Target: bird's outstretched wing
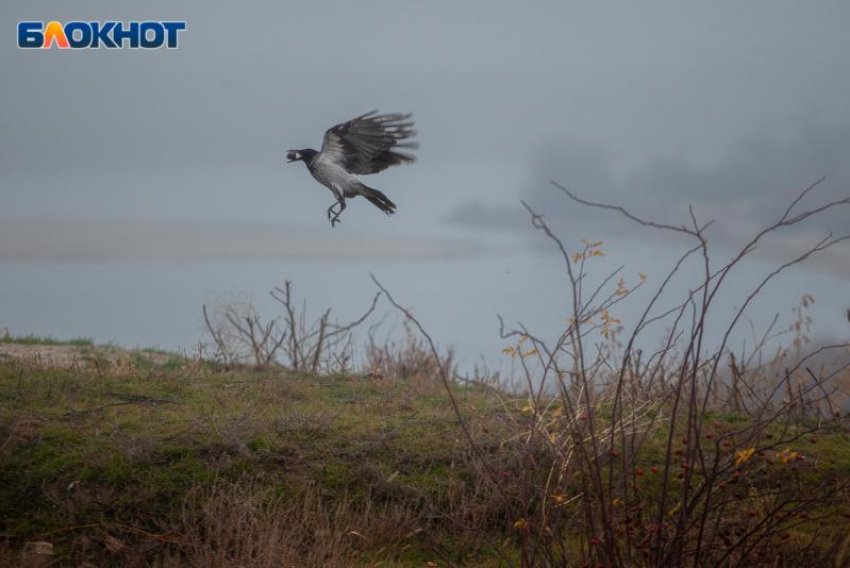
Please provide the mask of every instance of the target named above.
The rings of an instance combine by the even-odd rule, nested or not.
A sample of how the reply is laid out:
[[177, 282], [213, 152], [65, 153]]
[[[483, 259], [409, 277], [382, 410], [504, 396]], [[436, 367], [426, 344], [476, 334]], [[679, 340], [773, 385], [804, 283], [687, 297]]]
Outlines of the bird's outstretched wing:
[[411, 114], [396, 113], [386, 114], [377, 114], [377, 109], [332, 127], [325, 134], [321, 150], [322, 155], [339, 164], [349, 172], [355, 174], [370, 174], [379, 172], [391, 166], [415, 161], [415, 157], [410, 154], [396, 151], [400, 148], [415, 149], [419, 146], [416, 142], [405, 141], [416, 135], [411, 118]]

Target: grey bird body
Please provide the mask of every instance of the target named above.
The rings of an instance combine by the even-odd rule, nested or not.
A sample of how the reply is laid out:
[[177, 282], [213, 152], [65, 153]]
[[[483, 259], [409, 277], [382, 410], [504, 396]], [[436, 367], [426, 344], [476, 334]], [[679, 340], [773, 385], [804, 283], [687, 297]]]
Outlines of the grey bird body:
[[413, 162], [415, 158], [410, 154], [399, 152], [398, 148], [416, 149], [417, 143], [406, 141], [416, 135], [410, 115], [397, 113], [380, 115], [373, 111], [332, 127], [325, 134], [321, 151], [309, 149], [290, 150], [287, 155], [289, 162], [303, 161], [314, 178], [333, 192], [336, 202], [328, 210], [328, 217], [333, 227], [339, 220], [339, 216], [346, 207], [345, 200], [358, 196], [363, 196], [388, 215], [395, 212], [396, 206], [385, 194], [364, 184], [353, 174], [373, 174], [394, 165]]
[[360, 180], [350, 173], [337, 163], [321, 153], [316, 156], [308, 169], [313, 177], [322, 184], [331, 189], [337, 199], [346, 198], [350, 198], [362, 194], [358, 187], [363, 185]]

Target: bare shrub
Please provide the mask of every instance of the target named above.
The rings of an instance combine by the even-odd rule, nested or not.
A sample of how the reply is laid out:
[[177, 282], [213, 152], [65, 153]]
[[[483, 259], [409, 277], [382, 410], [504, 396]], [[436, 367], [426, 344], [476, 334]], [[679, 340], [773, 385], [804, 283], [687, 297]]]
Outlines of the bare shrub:
[[326, 309], [319, 318], [315, 319], [312, 324], [308, 324], [306, 300], [303, 304], [299, 312], [290, 281], [286, 281], [283, 288], [275, 288], [270, 294], [285, 308], [284, 321], [287, 332], [287, 343], [286, 354], [290, 367], [295, 370], [306, 370], [314, 373], [322, 369], [327, 370], [334, 369], [343, 371], [348, 369], [353, 360], [354, 350], [352, 330], [362, 324], [375, 310], [380, 294], [375, 295], [369, 308], [358, 318], [346, 324], [341, 324], [331, 320], [331, 308]]
[[322, 370], [347, 370], [353, 362], [354, 353], [353, 330], [360, 325], [374, 312], [380, 294], [376, 294], [370, 306], [362, 316], [346, 324], [341, 324], [331, 319], [331, 308], [326, 309], [321, 316], [311, 321], [308, 317], [306, 301], [299, 303], [294, 296], [292, 282], [286, 281], [283, 287], [277, 287], [269, 293], [283, 308], [283, 315], [265, 320], [259, 315], [250, 301], [229, 299], [209, 311], [205, 304], [203, 310], [207, 330], [213, 341], [215, 359], [227, 364], [251, 362], [260, 368], [280, 361], [293, 370], [316, 373]]
[[[492, 434], [464, 420], [453, 392], [453, 382], [446, 371], [440, 373], [482, 484], [497, 487], [503, 526], [513, 537], [501, 545], [516, 548], [522, 566], [682, 566], [825, 565], [842, 553], [831, 520], [840, 517], [835, 506], [847, 501], [850, 489], [847, 479], [834, 478], [814, 486], [807, 483], [819, 466], [807, 459], [802, 442], [817, 443], [815, 434], [845, 427], [847, 421], [836, 408], [841, 376], [850, 366], [846, 358], [835, 366], [814, 368], [813, 363], [827, 353], [847, 353], [847, 342], [808, 348], [807, 296], [803, 300], [790, 329], [792, 344], [772, 357], [763, 357], [773, 324], [749, 354], [730, 349], [730, 338], [759, 292], [786, 269], [850, 238], [827, 235], [797, 256], [771, 270], [752, 290], [740, 291], [739, 308], [724, 320], [717, 307], [718, 292], [729, 288], [729, 274], [739, 271], [754, 248], [776, 231], [850, 203], [850, 197], [798, 212], [799, 204], [820, 181], [805, 189], [773, 224], [756, 233], [730, 260], [716, 264], [705, 232], [710, 223], [700, 223], [692, 210], [688, 224], [672, 225], [642, 219], [620, 207], [588, 201], [555, 184], [569, 199], [592, 208], [613, 211], [645, 227], [689, 239], [694, 244], [674, 263], [627, 334], [614, 312], [636, 289], [646, 286], [646, 276], [627, 281], [620, 267], [592, 286], [587, 276], [594, 257], [603, 255], [600, 242], [583, 241], [578, 248], [567, 247], [537, 212], [524, 203], [533, 224], [557, 246], [567, 274], [571, 304], [567, 327], [550, 340], [536, 335], [521, 323], [501, 326], [501, 336], [513, 342], [503, 351], [514, 360], [526, 387], [524, 401], [500, 400], [502, 408], [497, 447]], [[671, 283], [695, 261], [701, 282], [682, 297], [673, 297]], [[379, 287], [425, 338], [435, 360], [440, 361], [433, 342], [410, 311], [400, 306], [376, 280]], [[666, 325], [660, 347], [648, 353], [641, 349], [641, 337]], [[709, 348], [709, 325], [719, 325], [720, 344]]]
[[215, 359], [222, 363], [230, 365], [251, 361], [258, 366], [265, 366], [275, 361], [279, 350], [286, 339], [286, 332], [279, 327], [277, 317], [265, 323], [251, 301], [244, 298], [231, 297], [222, 299], [209, 309], [205, 303], [203, 307], [204, 320], [208, 331], [213, 341]]
[[454, 350], [449, 346], [442, 357], [436, 358], [424, 340], [417, 335], [412, 328], [410, 322], [403, 322], [403, 340], [400, 341], [390, 337], [380, 344], [375, 337], [374, 329], [370, 330], [368, 343], [366, 349], [366, 360], [365, 367], [367, 372], [379, 377], [397, 379], [411, 379], [417, 382], [437, 380], [442, 373], [451, 376], [456, 376], [456, 370], [454, 360]]

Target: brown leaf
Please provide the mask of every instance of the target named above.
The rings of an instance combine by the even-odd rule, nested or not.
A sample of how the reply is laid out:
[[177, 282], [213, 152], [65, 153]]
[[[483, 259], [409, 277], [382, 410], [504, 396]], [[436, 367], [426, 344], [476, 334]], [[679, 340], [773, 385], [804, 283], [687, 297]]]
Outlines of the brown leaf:
[[126, 546], [123, 542], [112, 535], [106, 534], [103, 539], [104, 545], [109, 552], [114, 554], [122, 550]]

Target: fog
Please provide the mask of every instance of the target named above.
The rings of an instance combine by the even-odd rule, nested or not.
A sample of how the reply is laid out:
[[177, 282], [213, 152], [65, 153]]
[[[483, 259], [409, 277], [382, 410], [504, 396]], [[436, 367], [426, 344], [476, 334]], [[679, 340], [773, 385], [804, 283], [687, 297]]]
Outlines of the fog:
[[[720, 263], [753, 233], [775, 221], [802, 189], [823, 176], [827, 179], [800, 204], [801, 210], [850, 195], [850, 38], [846, 32], [850, 6], [844, 2], [765, 1], [704, 3], [546, 2], [313, 3], [135, 2], [5, 3], [1, 6], [0, 91], [0, 325], [14, 332], [88, 337], [125, 344], [189, 349], [203, 337], [201, 306], [219, 295], [239, 291], [271, 310], [266, 291], [290, 278], [315, 306], [333, 306], [342, 315], [358, 313], [375, 292], [367, 274], [374, 271], [444, 344], [457, 344], [465, 361], [500, 358], [496, 313], [554, 334], [567, 314], [563, 271], [554, 249], [532, 229], [520, 199], [541, 212], [571, 248], [584, 238], [604, 241], [606, 254], [593, 269], [600, 275], [622, 264], [629, 279], [643, 272], [656, 284], [690, 242], [646, 230], [607, 211], [587, 210], [550, 185], [554, 179], [586, 199], [621, 204], [642, 217], [676, 225], [689, 222], [689, 205], [700, 221], [715, 221], [708, 235]], [[388, 219], [364, 200], [353, 201], [334, 230], [325, 217], [332, 195], [309, 176], [302, 164], [285, 164], [286, 148], [319, 147], [326, 128], [371, 109], [414, 112], [421, 146], [416, 164], [389, 170], [367, 180], [398, 204], [398, 214]], [[186, 19], [177, 50], [17, 50], [16, 21], [54, 20]], [[813, 316], [822, 337], [846, 336], [850, 246], [834, 248], [768, 288], [749, 314], [758, 323], [789, 312], [805, 292], [816, 296]], [[743, 271], [732, 292], [739, 291], [828, 234], [850, 234], [848, 207], [778, 233]], [[646, 298], [637, 296], [621, 313], [626, 321]], [[731, 292], [720, 307], [729, 312], [742, 301]]]

